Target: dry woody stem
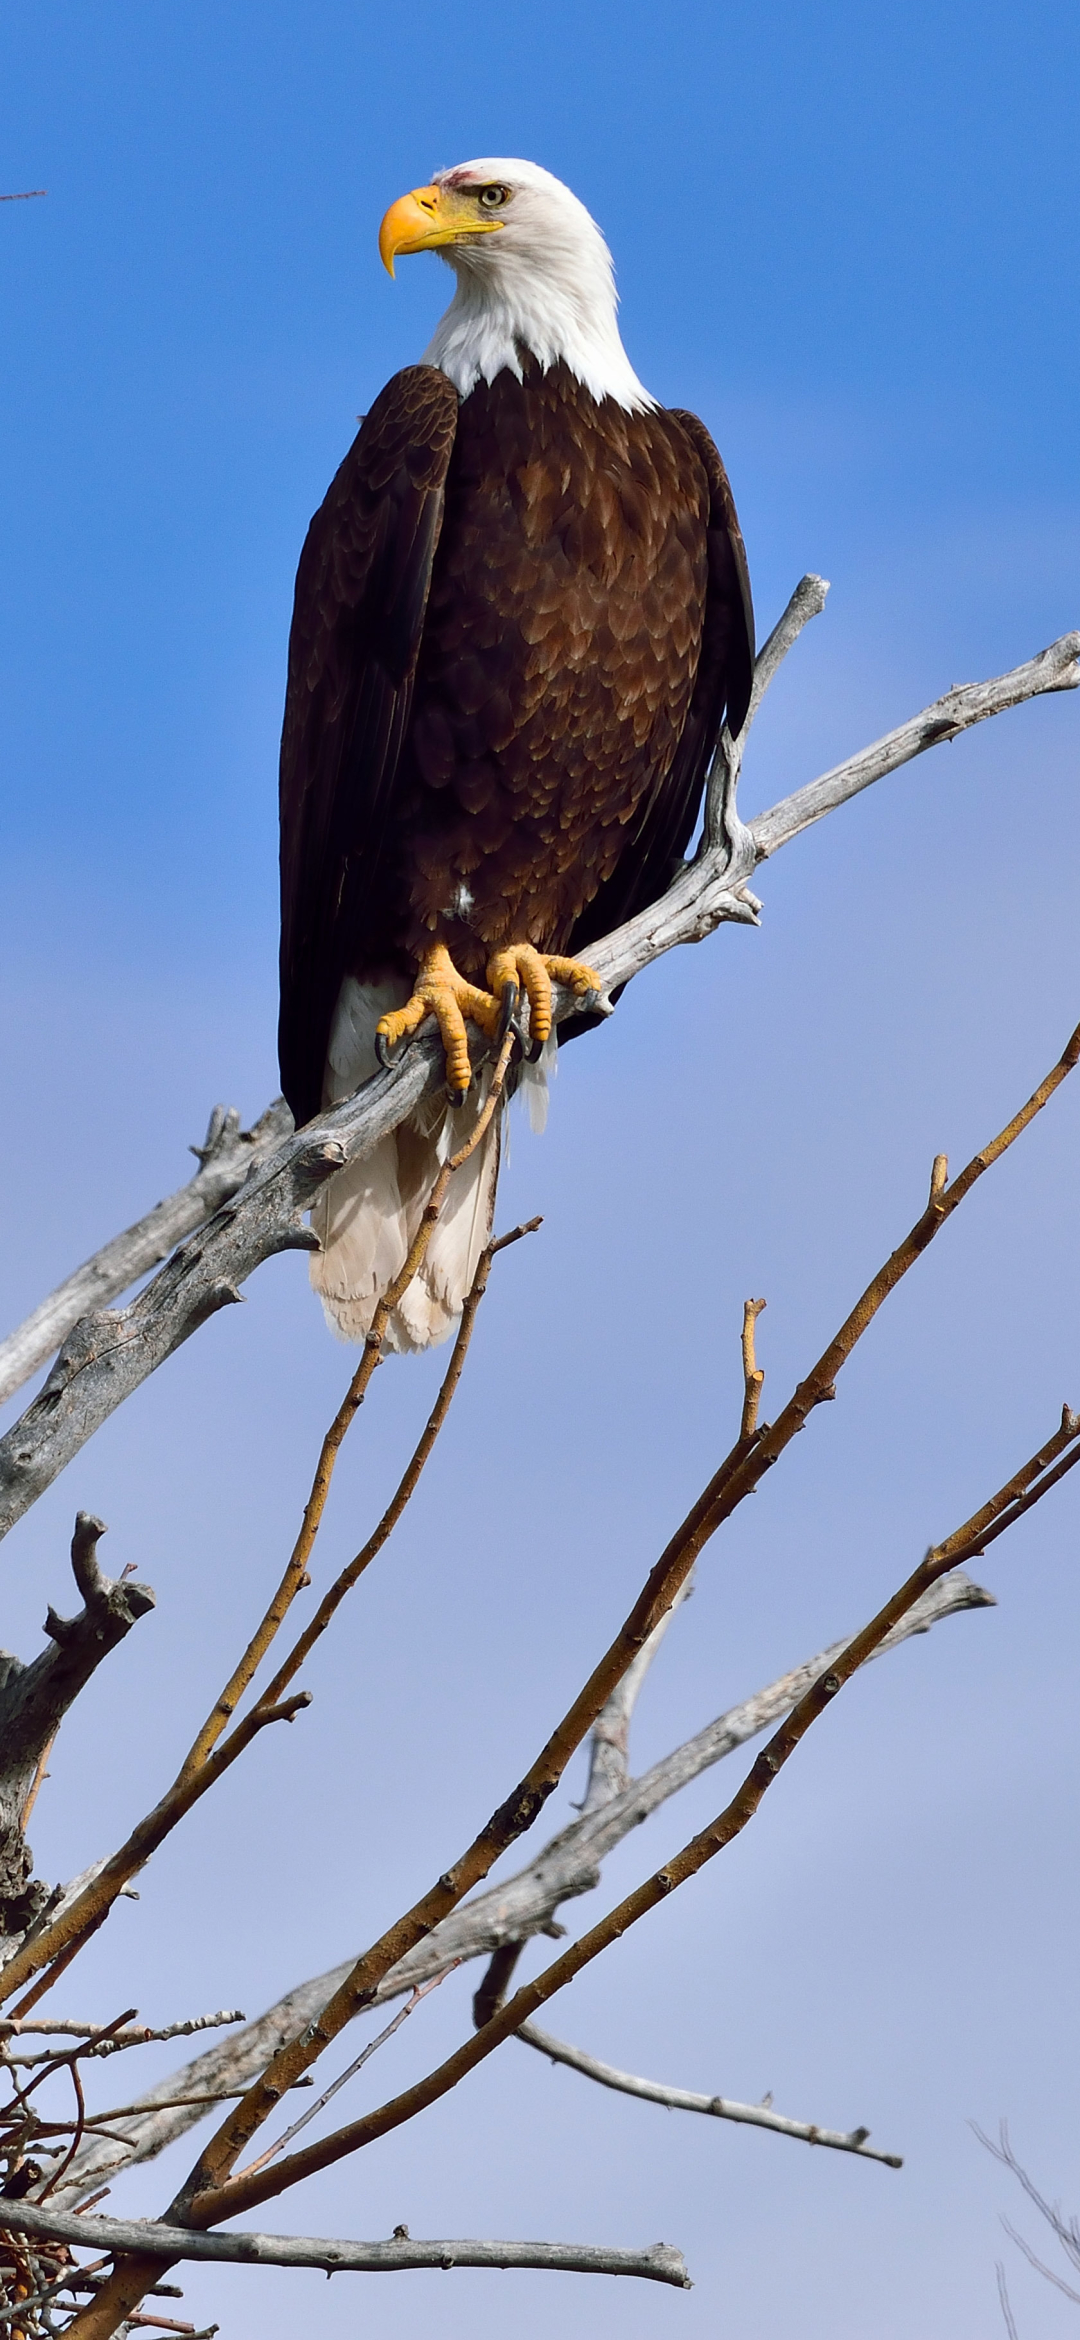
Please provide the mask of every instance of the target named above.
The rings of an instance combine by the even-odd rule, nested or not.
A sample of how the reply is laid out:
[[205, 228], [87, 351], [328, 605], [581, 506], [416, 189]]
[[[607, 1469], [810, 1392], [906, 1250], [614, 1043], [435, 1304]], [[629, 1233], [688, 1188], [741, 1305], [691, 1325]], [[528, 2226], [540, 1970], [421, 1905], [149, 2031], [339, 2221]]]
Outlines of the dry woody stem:
[[[682, 1587], [702, 1546], [784, 1450], [816, 1405], [833, 1393], [835, 1377], [883, 1302], [988, 1168], [998, 1161], [1052, 1096], [1080, 1058], [1080, 1026], [1051, 1071], [1003, 1131], [974, 1157], [950, 1187], [938, 1158], [926, 1210], [878, 1273], [772, 1427], [740, 1439], [663, 1554], [625, 1625], [524, 1780], [452, 1869], [358, 1961], [314, 2021], [282, 2047], [207, 2145], [168, 2214], [177, 2224], [205, 2227], [244, 2211], [399, 2126], [438, 2099], [639, 1918], [714, 1857], [752, 1818], [773, 1778], [835, 1693], [941, 1574], [974, 1555], [1050, 1488], [1080, 1456], [1080, 1420], [1065, 1411], [1059, 1432], [972, 1521], [927, 1557], [905, 1586], [800, 1699], [723, 1813], [679, 1854], [496, 2013], [436, 2071], [385, 2106], [267, 2169], [233, 2175], [240, 2154], [281, 2098], [361, 2008], [372, 2003], [380, 1981], [487, 1872], [495, 1858], [530, 1824], [614, 1687]], [[131, 2306], [146, 2278], [147, 2266], [137, 2261], [118, 2270], [112, 2284], [76, 2327], [89, 2340], [112, 2331], [108, 2316]]]

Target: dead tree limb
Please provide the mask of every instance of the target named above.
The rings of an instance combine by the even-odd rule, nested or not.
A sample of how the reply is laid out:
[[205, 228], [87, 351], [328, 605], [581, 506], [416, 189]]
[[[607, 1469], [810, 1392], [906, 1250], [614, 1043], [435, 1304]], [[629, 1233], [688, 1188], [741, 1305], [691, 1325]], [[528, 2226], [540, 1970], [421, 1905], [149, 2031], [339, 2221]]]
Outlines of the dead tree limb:
[[266, 1160], [293, 1130], [292, 1115], [280, 1097], [269, 1106], [249, 1131], [241, 1131], [236, 1109], [214, 1106], [202, 1147], [192, 1147], [200, 1167], [191, 1179], [96, 1253], [41, 1302], [22, 1323], [0, 1343], [0, 1405], [5, 1402], [60, 1346], [86, 1311], [104, 1307], [169, 1256], [170, 1252], [242, 1187], [254, 1167]]
[[[662, 1552], [621, 1628], [527, 1771], [450, 1867], [369, 1947], [321, 2014], [318, 2033], [279, 2049], [265, 2073], [207, 2150], [210, 2160], [197, 2185], [200, 2192], [221, 2180], [223, 2159], [234, 2158], [288, 2088], [350, 2020], [373, 2003], [386, 1974], [435, 1928], [532, 1825], [614, 1689], [687, 1580], [704, 1546], [759, 1484], [820, 1404], [834, 1397], [836, 1378], [882, 1306], [981, 1178], [1021, 1136], [1080, 1062], [1080, 1024], [1055, 1064], [1008, 1123], [949, 1184], [945, 1156], [934, 1158], [927, 1207], [872, 1279], [822, 1354], [772, 1423], [737, 1441]], [[257, 1705], [192, 1778], [185, 1773], [98, 1874], [15, 1949], [2, 1968], [4, 1997], [71, 1957], [91, 1926], [100, 1924], [112, 1900], [172, 1827], [265, 1722], [293, 1716], [306, 1697], [267, 1712]], [[444, 1165], [418, 1231], [434, 1213], [452, 1164]]]
[[[380, 1071], [358, 1092], [285, 1142], [175, 1255], [125, 1310], [94, 1309], [71, 1330], [41, 1392], [0, 1443], [0, 1536], [8, 1531], [122, 1401], [210, 1316], [239, 1297], [239, 1287], [266, 1258], [290, 1248], [312, 1248], [316, 1240], [303, 1221], [322, 1183], [344, 1162], [365, 1156], [443, 1076], [438, 1037], [422, 1032], [392, 1071]], [[1006, 675], [951, 691], [916, 717], [744, 826], [734, 810], [735, 787], [746, 731], [729, 754], [724, 742], [710, 789], [708, 842], [696, 861], [681, 871], [661, 901], [591, 948], [591, 960], [608, 994], [675, 945], [700, 940], [724, 921], [756, 924], [760, 907], [747, 884], [758, 864], [833, 809], [929, 748], [1032, 697], [1080, 685], [1080, 634], [1072, 633]], [[763, 689], [807, 618], [823, 605], [820, 580], [804, 580], [763, 651], [758, 670]], [[575, 1011], [579, 1002], [565, 989], [555, 996], [556, 1021]]]
[[527, 2269], [640, 2277], [687, 2289], [691, 2286], [681, 2253], [662, 2242], [640, 2252], [568, 2243], [412, 2240], [402, 2228], [389, 2241], [355, 2242], [249, 2233], [201, 2234], [152, 2222], [65, 2214], [24, 2201], [0, 2203], [0, 2217], [10, 2229], [104, 2252], [141, 2251], [168, 2259], [305, 2268], [332, 2274], [349, 2271], [366, 2273], [455, 2268]]
[[[718, 1817], [515, 1995], [436, 2069], [391, 2100], [275, 2166], [213, 2179], [214, 2144], [195, 2166], [200, 2189], [182, 2188], [171, 2214], [201, 2227], [238, 2215], [386, 2135], [438, 2101], [620, 1937], [720, 1854], [750, 1823], [775, 1780], [833, 1700], [927, 1589], [955, 1566], [979, 1555], [1047, 1495], [1080, 1461], [1080, 1416], [1064, 1407], [1058, 1431], [968, 1520], [928, 1555], [798, 1701]], [[148, 2262], [119, 2266], [110, 2286], [79, 2326], [80, 2340], [105, 2340], [144, 2280]], [[235, 2156], [237, 2135], [252, 2119], [244, 2103], [218, 2134]], [[288, 2055], [278, 2060], [286, 2067], [296, 2059]]]
[[562, 2064], [611, 2089], [669, 2108], [693, 2112], [766, 2129], [814, 2145], [859, 2155], [897, 2169], [903, 2166], [902, 2157], [873, 2148], [867, 2141], [871, 2132], [862, 2127], [848, 2133], [794, 2120], [774, 2111], [769, 2104], [751, 2105], [658, 2083], [618, 2069], [547, 2033], [531, 2022], [521, 2026], [515, 2036], [557, 2064]]
[[[494, 1954], [502, 1946], [561, 1931], [554, 1920], [562, 1904], [599, 1886], [601, 1861], [623, 1839], [690, 1781], [778, 1721], [848, 1644], [841, 1639], [709, 1725], [600, 1807], [596, 1805], [558, 1834], [522, 1872], [464, 1905], [387, 1975], [376, 1996], [380, 2006], [457, 1963]], [[88, 2143], [81, 2151], [58, 2198], [68, 2204], [84, 2198], [130, 2163], [151, 2159], [207, 2115], [208, 2100], [243, 2089], [283, 2043], [315, 2020], [351, 1970], [352, 1959], [294, 1988], [258, 2020], [147, 2090], [133, 2114], [118, 2122], [122, 2144]], [[926, 1593], [881, 1645], [878, 1656], [961, 1610], [993, 1605], [993, 1596], [958, 1571]]]
[[74, 1619], [63, 1619], [50, 1607], [44, 1625], [52, 1646], [28, 1664], [8, 1652], [0, 1653], [0, 1934], [19, 1934], [39, 1916], [49, 1897], [46, 1886], [31, 1882], [33, 1858], [24, 1836], [31, 1790], [61, 1720], [102, 1661], [154, 1605], [154, 1595], [149, 1586], [126, 1579], [114, 1582], [103, 1573], [97, 1561], [97, 1543], [106, 1530], [102, 1521], [80, 1511], [71, 1546], [72, 1569], [84, 1606]]

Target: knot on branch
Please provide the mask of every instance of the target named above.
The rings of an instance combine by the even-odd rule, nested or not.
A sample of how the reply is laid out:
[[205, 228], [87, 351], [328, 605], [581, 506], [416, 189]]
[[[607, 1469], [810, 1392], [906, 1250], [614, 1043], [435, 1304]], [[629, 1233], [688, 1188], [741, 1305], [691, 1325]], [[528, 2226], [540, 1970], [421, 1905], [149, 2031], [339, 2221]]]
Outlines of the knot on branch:
[[487, 1841], [507, 1845], [530, 1828], [543, 1807], [554, 1783], [550, 1782], [542, 1786], [519, 1785], [490, 1818], [483, 1833]]

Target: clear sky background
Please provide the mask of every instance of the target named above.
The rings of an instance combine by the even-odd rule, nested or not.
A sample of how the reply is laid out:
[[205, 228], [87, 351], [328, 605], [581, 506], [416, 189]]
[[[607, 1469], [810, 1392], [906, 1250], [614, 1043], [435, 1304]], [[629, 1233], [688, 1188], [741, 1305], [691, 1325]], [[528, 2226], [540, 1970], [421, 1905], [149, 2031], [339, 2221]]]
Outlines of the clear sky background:
[[[4, 1315], [11, 1323], [79, 1259], [179, 1180], [216, 1097], [254, 1117], [275, 1090], [275, 768], [292, 580], [306, 522], [378, 387], [422, 350], [451, 282], [434, 258], [380, 272], [374, 239], [387, 202], [440, 166], [485, 151], [535, 157], [577, 189], [611, 238], [631, 360], [659, 397], [700, 411], [725, 452], [745, 527], [762, 634], [807, 568], [834, 584], [759, 719], [744, 780], [746, 806], [770, 802], [958, 681], [1003, 670], [1080, 621], [1075, 260], [1080, 21], [1066, 5], [716, 5], [377, 9], [330, 0], [71, 6], [8, 6], [0, 30], [0, 183], [49, 195], [0, 209], [2, 550]], [[567, 1053], [544, 1140], [516, 1128], [500, 1216], [543, 1210], [543, 1233], [499, 1265], [456, 1412], [409, 1519], [311, 1670], [312, 1713], [250, 1756], [167, 1847], [83, 1963], [64, 2003], [104, 2019], [131, 2002], [153, 2023], [230, 2002], [249, 2011], [364, 1943], [452, 1857], [531, 1757], [736, 1428], [741, 1300], [767, 1293], [760, 1345], [773, 1412], [922, 1203], [934, 1152], [963, 1161], [1032, 1088], [1080, 1013], [1076, 936], [1080, 699], [1020, 710], [883, 783], [762, 872], [765, 924], [673, 956], [633, 985], [609, 1030]], [[535, 2235], [683, 2246], [693, 2293], [557, 2277], [192, 2275], [186, 2310], [238, 2339], [515, 2332], [755, 2340], [977, 2340], [1001, 2328], [993, 2278], [1009, 2187], [967, 2126], [1002, 2117], [1044, 2189], [1080, 2208], [1075, 2009], [1080, 1484], [1074, 1478], [982, 1566], [999, 1601], [875, 1667], [830, 1712], [745, 1839], [550, 2009], [550, 2027], [624, 2066], [843, 2127], [865, 2121], [902, 2173], [615, 2098], [511, 2045], [422, 2122], [259, 2217], [295, 2232]], [[883, 1595], [1080, 1401], [1076, 1235], [1080, 1095], [1066, 1091], [915, 1271], [795, 1449], [706, 1557], [640, 1709], [637, 1766], [870, 1613]], [[319, 1438], [348, 1374], [294, 1257], [274, 1263], [109, 1426], [6, 1545], [1, 1639], [32, 1655], [47, 1601], [71, 1606], [64, 1552], [77, 1505], [109, 1519], [108, 1565], [134, 1562], [160, 1599], [66, 1725], [32, 1834], [47, 1879], [105, 1853], [167, 1780], [291, 1542]], [[334, 1486], [318, 1580], [362, 1540], [424, 1417], [438, 1362], [383, 1372]], [[341, 2103], [374, 2104], [463, 2035], [476, 1972], [451, 1978]], [[715, 1811], [739, 1776], [732, 1761], [625, 1848], [604, 1879], [605, 1902]], [[1011, 2259], [1023, 2340], [1073, 2330], [1077, 2311]], [[110, 2207], [160, 2211], [190, 2153], [117, 2186]]]

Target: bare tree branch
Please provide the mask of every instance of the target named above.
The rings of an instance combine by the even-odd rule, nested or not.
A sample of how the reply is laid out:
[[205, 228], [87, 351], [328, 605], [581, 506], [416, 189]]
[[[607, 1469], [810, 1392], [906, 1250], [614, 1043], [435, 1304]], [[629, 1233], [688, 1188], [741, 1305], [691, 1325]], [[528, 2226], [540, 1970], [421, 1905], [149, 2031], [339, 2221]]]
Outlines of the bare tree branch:
[[[1058, 2205], [1049, 2203], [1041, 2194], [1012, 2148], [1007, 2122], [1002, 2119], [999, 2129], [999, 2141], [996, 2145], [975, 2123], [971, 2124], [978, 2141], [1016, 2178], [1024, 2193], [1050, 2228], [1074, 2269], [1080, 2270], [1080, 2221], [1075, 2214], [1067, 2218]], [[1025, 2239], [1004, 2216], [1002, 2223], [1011, 2240], [1016, 2244], [1031, 2266], [1076, 2304], [1080, 2305], [1080, 2293], [1040, 2259]], [[999, 2270], [999, 2291], [1004, 2282], [1004, 2270]]]
[[[5, 1996], [55, 1958], [69, 1959], [169, 1833], [268, 1723], [293, 1718], [310, 1700], [306, 1691], [287, 1698], [282, 1695], [344, 1598], [388, 1538], [417, 1485], [457, 1388], [478, 1310], [495, 1256], [540, 1226], [539, 1218], [529, 1221], [489, 1244], [482, 1253], [435, 1406], [396, 1492], [371, 1537], [327, 1591], [314, 1616], [254, 1705], [223, 1740], [222, 1734], [307, 1576], [307, 1563], [319, 1527], [337, 1455], [379, 1360], [382, 1334], [398, 1293], [412, 1276], [410, 1264], [438, 1215], [439, 1197], [434, 1193], [426, 1208], [408, 1261], [378, 1307], [359, 1365], [323, 1443], [299, 1533], [281, 1581], [255, 1633], [187, 1755], [171, 1787], [112, 1857], [99, 1863], [45, 1904], [34, 1928], [0, 1965]], [[466, 1149], [440, 1172], [440, 1184], [480, 1139], [484, 1123], [481, 1115]]]
[[1012, 2310], [1007, 2285], [1005, 2267], [1000, 2261], [996, 2263], [996, 2273], [999, 2301], [1009, 2340], [1020, 2340]]
[[[139, 2025], [102, 2035], [86, 2052], [98, 2059], [132, 2048], [192, 2035], [204, 2030], [242, 2023], [245, 2019], [241, 2010], [221, 2010], [200, 2016], [177, 2021], [157, 2029]], [[0, 2019], [0, 2042], [26, 2036], [87, 2038], [99, 2032], [101, 2026], [69, 2020], [30, 2019]], [[31, 2067], [53, 2060], [55, 2049], [45, 2049], [28, 2054], [15, 2054], [7, 2044], [0, 2047], [0, 2064], [22, 2067]]]
[[292, 1117], [283, 1099], [276, 1099], [249, 1131], [241, 1132], [237, 1110], [219, 1105], [214, 1107], [202, 1147], [192, 1147], [200, 1166], [193, 1178], [103, 1247], [53, 1291], [0, 1345], [0, 1404], [5, 1403], [35, 1370], [54, 1354], [86, 1311], [102, 1308], [168, 1257], [171, 1251], [242, 1187], [254, 1167], [267, 1160], [293, 1129]]
[[[283, 1144], [124, 1310], [93, 1309], [70, 1332], [43, 1389], [0, 1443], [0, 1534], [5, 1534], [122, 1400], [213, 1314], [239, 1297], [239, 1287], [263, 1260], [284, 1249], [314, 1247], [315, 1238], [302, 1222], [320, 1186], [343, 1162], [363, 1157], [443, 1076], [438, 1036], [423, 1032], [391, 1071], [380, 1071], [362, 1089]], [[756, 924], [759, 908], [746, 883], [759, 862], [856, 793], [942, 740], [1037, 695], [1076, 687], [1080, 680], [1080, 635], [1073, 633], [1005, 676], [953, 690], [917, 717], [743, 827], [734, 811], [734, 762], [721, 789], [720, 837], [680, 874], [660, 902], [589, 949], [607, 993], [677, 944], [700, 940], [725, 920]], [[762, 689], [819, 596], [820, 580], [804, 580], [761, 656]], [[580, 1003], [565, 988], [555, 995], [556, 1021], [575, 1011]]]
[[620, 1795], [629, 1783], [628, 1753], [630, 1721], [647, 1673], [678, 1608], [693, 1592], [693, 1579], [689, 1576], [667, 1612], [662, 1616], [604, 1705], [594, 1724], [590, 1741], [590, 1765], [585, 1797], [581, 1806], [582, 1816], [591, 1815]]
[[639, 2252], [570, 2243], [411, 2240], [405, 2229], [396, 2230], [393, 2240], [367, 2243], [247, 2233], [203, 2234], [158, 2223], [59, 2213], [28, 2202], [0, 2200], [0, 2218], [11, 2229], [109, 2253], [137, 2251], [176, 2260], [307, 2268], [326, 2272], [397, 2272], [411, 2269], [454, 2268], [528, 2269], [641, 2277], [688, 2290], [690, 2282], [681, 2253], [662, 2243]]
[[[183, 2188], [172, 2211], [202, 2227], [239, 2214], [388, 2134], [439, 2100], [612, 1944], [726, 1848], [752, 1820], [777, 1776], [835, 1697], [932, 1583], [1003, 1535], [1080, 1462], [1080, 1417], [1065, 1407], [1058, 1431], [961, 1527], [935, 1547], [800, 1700], [756, 1760], [738, 1791], [715, 1820], [512, 1998], [436, 2069], [393, 2099], [268, 2170], [244, 2171], [213, 2181], [214, 2145], [195, 2165], [199, 2188]], [[117, 2271], [109, 2297], [103, 2295], [101, 2315], [87, 2319], [84, 2340], [105, 2340], [121, 2308], [137, 2294], [145, 2272], [135, 2261]], [[231, 2143], [246, 2121], [244, 2104], [218, 2134]], [[278, 2059], [281, 2078], [296, 2066], [296, 2050]]]
[[[595, 1888], [600, 1883], [600, 1862], [612, 1848], [683, 1786], [780, 1719], [847, 1645], [848, 1635], [706, 1727], [604, 1805], [588, 1811], [558, 1834], [522, 1872], [463, 1905], [387, 1975], [375, 1998], [382, 2005], [456, 1963], [484, 1956], [537, 1934], [559, 1934], [554, 1915], [562, 1903]], [[62, 2195], [65, 2202], [80, 2199], [132, 2162], [151, 2159], [205, 2116], [208, 2099], [243, 2089], [281, 2045], [315, 2019], [350, 1972], [353, 1961], [349, 1960], [296, 1987], [254, 2023], [149, 2089], [124, 2127], [124, 2146], [87, 2145], [78, 2156]], [[960, 1610], [993, 1605], [993, 1597], [958, 1571], [927, 1592], [882, 1644], [877, 1656]]]
[[33, 1858], [24, 1836], [32, 1784], [63, 1716], [104, 1659], [155, 1604], [150, 1587], [130, 1580], [111, 1581], [101, 1570], [96, 1557], [98, 1540], [106, 1531], [103, 1522], [81, 1511], [77, 1516], [71, 1548], [72, 1570], [85, 1606], [74, 1619], [64, 1620], [50, 1606], [44, 1628], [53, 1645], [28, 1665], [6, 1651], [0, 1654], [0, 1932], [20, 1934], [42, 1911], [50, 1896], [45, 1885], [31, 1882]]
[[897, 2169], [903, 2166], [902, 2157], [872, 2148], [867, 2142], [870, 2133], [865, 2127], [844, 2133], [779, 2115], [767, 2103], [755, 2106], [665, 2085], [622, 2071], [551, 2035], [527, 2021], [514, 2036], [549, 2058], [552, 2062], [565, 2065], [604, 2086], [669, 2108], [699, 2113], [765, 2129], [811, 2144], [856, 2154]]

